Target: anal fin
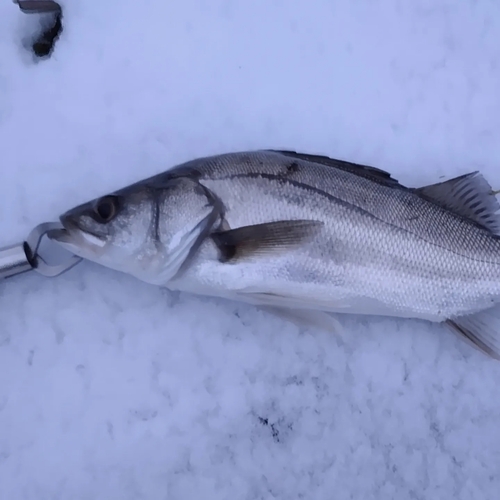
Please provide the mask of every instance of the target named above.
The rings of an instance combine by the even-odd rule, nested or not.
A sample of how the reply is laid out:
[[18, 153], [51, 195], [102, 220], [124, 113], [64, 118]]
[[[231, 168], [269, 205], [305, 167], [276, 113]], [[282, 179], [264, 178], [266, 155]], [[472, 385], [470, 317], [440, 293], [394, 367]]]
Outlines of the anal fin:
[[500, 361], [500, 304], [489, 309], [470, 315], [446, 320], [445, 323], [452, 328], [466, 341], [482, 352], [495, 359]]
[[272, 306], [261, 305], [260, 308], [287, 321], [292, 321], [296, 326], [301, 326], [317, 328], [331, 332], [341, 334], [343, 330], [339, 321], [331, 315], [325, 312], [316, 310], [296, 309], [291, 309]]

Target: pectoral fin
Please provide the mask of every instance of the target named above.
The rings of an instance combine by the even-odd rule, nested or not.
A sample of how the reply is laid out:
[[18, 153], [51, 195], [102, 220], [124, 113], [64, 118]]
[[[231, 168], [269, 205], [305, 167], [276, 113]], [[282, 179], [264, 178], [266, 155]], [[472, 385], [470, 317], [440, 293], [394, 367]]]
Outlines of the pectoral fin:
[[447, 320], [445, 323], [452, 328], [464, 339], [482, 352], [495, 359], [500, 360], [500, 306], [496, 306], [487, 310], [471, 315]]
[[222, 262], [233, 261], [250, 255], [276, 252], [284, 249], [291, 248], [307, 241], [311, 238], [315, 236], [322, 226], [323, 222], [311, 220], [286, 220], [241, 227], [234, 229], [212, 233], [211, 237], [217, 246], [220, 252]]

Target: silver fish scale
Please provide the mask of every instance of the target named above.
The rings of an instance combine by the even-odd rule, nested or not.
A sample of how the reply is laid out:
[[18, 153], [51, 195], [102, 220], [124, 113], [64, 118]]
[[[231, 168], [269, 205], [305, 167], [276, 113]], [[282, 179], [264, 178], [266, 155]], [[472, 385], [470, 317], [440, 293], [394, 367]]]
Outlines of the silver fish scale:
[[[228, 180], [251, 174], [273, 176], [275, 181], [283, 184], [292, 181], [317, 189], [334, 198], [338, 202], [342, 201], [402, 230], [406, 230], [426, 241], [462, 255], [500, 265], [500, 240], [484, 230], [478, 230], [476, 225], [429, 202], [403, 187], [391, 187], [375, 183], [370, 180], [345, 171], [319, 164], [289, 157], [273, 152], [262, 151], [253, 153], [231, 153], [190, 162], [205, 177], [215, 180]], [[297, 165], [296, 169], [290, 169], [291, 164]]]
[[316, 303], [320, 300], [332, 310], [351, 308], [351, 312], [373, 308], [374, 313], [438, 319], [469, 313], [488, 306], [500, 296], [500, 241], [488, 232], [399, 186], [384, 185], [348, 172], [271, 152], [229, 154], [198, 160], [184, 164], [198, 171], [200, 182], [220, 197], [226, 208], [226, 218], [231, 228], [279, 220], [310, 219], [324, 222], [324, 228], [314, 240], [296, 249], [281, 253], [257, 255], [231, 265], [224, 265], [215, 260], [213, 244], [207, 242], [185, 277], [187, 290], [191, 281], [195, 289], [200, 283], [208, 288], [243, 289], [247, 288], [306, 297], [310, 294]]

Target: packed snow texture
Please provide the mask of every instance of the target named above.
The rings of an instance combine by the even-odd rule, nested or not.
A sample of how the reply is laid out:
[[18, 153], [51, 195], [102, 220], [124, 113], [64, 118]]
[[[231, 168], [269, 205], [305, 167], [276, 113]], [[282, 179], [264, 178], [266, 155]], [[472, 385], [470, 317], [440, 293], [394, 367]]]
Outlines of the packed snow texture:
[[[344, 335], [299, 327], [250, 306], [195, 296], [177, 295], [91, 263], [84, 263], [53, 280], [30, 273], [0, 283], [0, 496], [1, 500], [332, 499], [494, 499], [500, 490], [500, 364], [469, 347], [444, 328], [415, 321], [344, 317]], [[20, 242], [36, 224], [53, 219], [70, 207], [193, 158], [216, 153], [261, 148], [283, 148], [322, 154], [384, 168], [405, 184], [418, 186], [479, 169], [495, 189], [500, 187], [500, 3], [491, 1], [415, 0], [411, 2], [354, 0], [185, 0], [181, 2], [113, 0], [63, 0], [63, 32], [50, 59], [37, 61], [25, 46], [39, 23], [7, 0], [0, 3], [0, 183], [1, 245]]]

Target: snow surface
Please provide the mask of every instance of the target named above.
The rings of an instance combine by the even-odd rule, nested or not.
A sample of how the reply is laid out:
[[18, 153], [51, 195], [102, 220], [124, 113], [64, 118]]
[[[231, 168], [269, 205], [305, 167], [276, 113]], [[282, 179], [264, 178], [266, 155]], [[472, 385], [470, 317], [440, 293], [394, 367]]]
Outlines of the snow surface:
[[[168, 292], [87, 262], [55, 279], [28, 274], [0, 283], [0, 500], [329, 499], [495, 499], [500, 491], [500, 365], [467, 346], [445, 329], [420, 322], [350, 317], [341, 319], [349, 334], [341, 337], [319, 331], [302, 329], [249, 306]], [[492, 1], [415, 0], [411, 2], [354, 0], [184, 0], [178, 3], [161, 0], [63, 0], [65, 29], [50, 60], [35, 61], [23, 44], [38, 23], [7, 0], [0, 2], [0, 244], [21, 241], [32, 227], [79, 203], [192, 158], [210, 154], [256, 148], [289, 148], [371, 164], [390, 171], [405, 184], [420, 185], [479, 169], [495, 188], [500, 188], [500, 3]]]

